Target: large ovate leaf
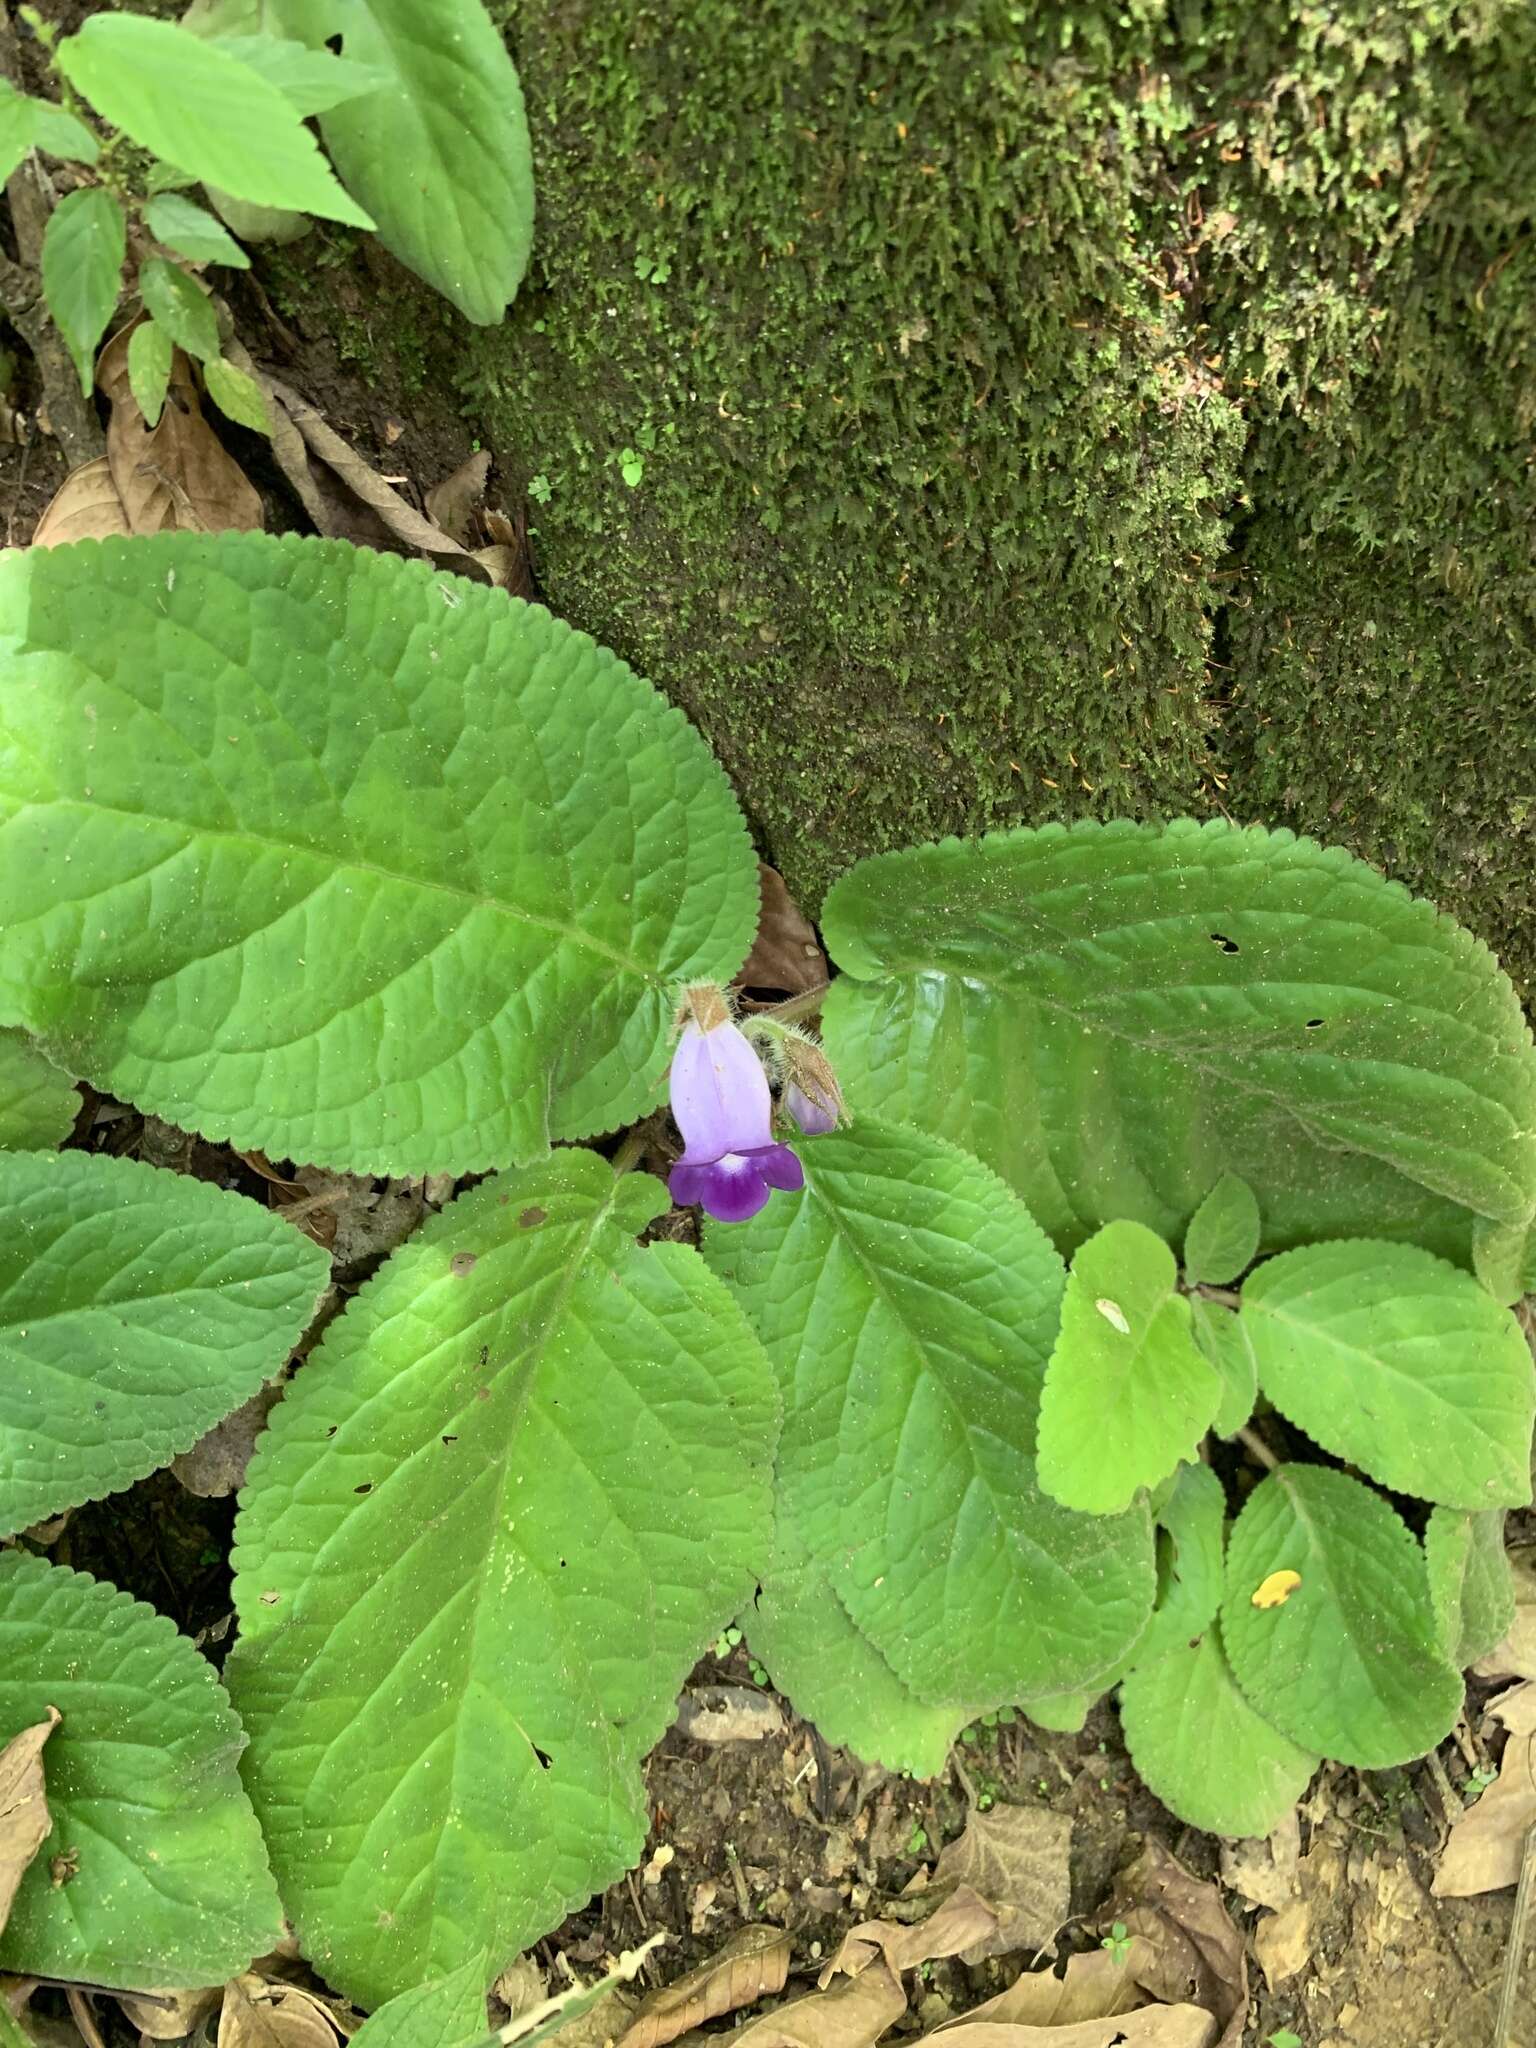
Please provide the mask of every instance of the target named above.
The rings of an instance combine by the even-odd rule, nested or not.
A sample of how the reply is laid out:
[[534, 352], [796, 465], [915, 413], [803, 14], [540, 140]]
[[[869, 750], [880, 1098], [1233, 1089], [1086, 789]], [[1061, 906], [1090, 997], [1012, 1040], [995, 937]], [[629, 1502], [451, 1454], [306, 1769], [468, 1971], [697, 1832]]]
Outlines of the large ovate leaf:
[[822, 930], [842, 970], [824, 1013], [828, 1047], [854, 1108], [911, 1122], [967, 1145], [1006, 1177], [1065, 1251], [1113, 1218], [1138, 1219], [1172, 1242], [1224, 1170], [1245, 1179], [1258, 1196], [1268, 1249], [1334, 1236], [1372, 1234], [1422, 1242], [1465, 1261], [1473, 1213], [1520, 1222], [1536, 1209], [1536, 1054], [1515, 992], [1478, 940], [1344, 852], [1278, 832], [1185, 820], [1166, 826], [1091, 823], [1005, 833], [969, 845], [954, 841], [863, 861], [829, 893]]
[[1529, 1348], [1515, 1318], [1467, 1274], [1415, 1246], [1357, 1240], [1300, 1248], [1260, 1265], [1243, 1287], [1240, 1321], [1248, 1331], [1263, 1394], [1327, 1450], [1397, 1491], [1468, 1510], [1523, 1505], [1531, 1500], [1531, 1444], [1536, 1382]]
[[19, 1530], [84, 1500], [100, 1498], [169, 1463], [282, 1369], [330, 1277], [326, 1255], [282, 1217], [200, 1180], [128, 1160], [78, 1153], [0, 1153], [0, 1375], [0, 1535]]
[[531, 154], [520, 84], [501, 35], [479, 0], [439, 0], [429, 9], [407, 0], [282, 0], [283, 19], [290, 32], [317, 46], [339, 33], [343, 57], [386, 75], [386, 85], [322, 114], [322, 135], [344, 180], [375, 216], [384, 245], [476, 323], [499, 322], [525, 271], [531, 244], [534, 206]]
[[1230, 1532], [1221, 1626], [1228, 1657], [1245, 1694], [1256, 1710], [1295, 1742], [1320, 1754], [1370, 1770], [1406, 1763], [1435, 1746], [1453, 1725], [1462, 1700], [1462, 1680], [1443, 1650], [1421, 1546], [1382, 1497], [1346, 1473], [1293, 1463], [1268, 1475], [1253, 1492]]
[[1221, 1403], [1222, 1381], [1192, 1337], [1189, 1302], [1178, 1292], [1175, 1258], [1164, 1242], [1138, 1222], [1110, 1222], [1077, 1250], [1067, 1281], [1059, 1328], [1046, 1373], [1039, 1416], [1038, 1459], [1040, 1483], [1053, 1498], [1084, 1513], [1111, 1514], [1127, 1508], [1139, 1489], [1159, 1483], [1193, 1453]]
[[328, 542], [245, 534], [182, 535], [13, 554], [0, 561], [0, 1022], [27, 1024], [69, 1069], [183, 1126], [279, 1157], [383, 1174], [461, 1173], [537, 1156], [551, 1139], [614, 1129], [655, 1104], [665, 1075], [678, 983], [730, 976], [747, 951], [757, 912], [756, 867], [736, 803], [701, 738], [622, 662], [536, 607], [397, 558]]
[[24, 1032], [0, 1029], [0, 1150], [42, 1150], [56, 1146], [69, 1134], [80, 1108], [80, 1097], [71, 1079], [46, 1059]]
[[[744, 1304], [778, 1371], [786, 1418], [776, 1478], [780, 1545], [818, 1564], [856, 1625], [918, 1698], [940, 1705], [989, 1704], [1092, 1684], [1136, 1640], [1150, 1609], [1154, 1580], [1146, 1509], [1107, 1519], [1071, 1514], [1038, 1488], [1032, 1453], [1041, 1384], [1064, 1282], [1059, 1259], [1025, 1209], [988, 1169], [944, 1142], [862, 1117], [855, 1128], [804, 1145], [807, 1186], [802, 1197], [776, 1199], [746, 1225], [711, 1228], [705, 1254]], [[811, 1718], [821, 1718], [823, 1693], [842, 1680], [817, 1672], [830, 1644], [818, 1633], [803, 1638], [794, 1664], [785, 1656], [788, 1615], [780, 1611], [776, 1674]], [[782, 1600], [772, 1569], [764, 1575], [762, 1607]], [[843, 1735], [868, 1753], [867, 1735]]]
[[126, 244], [126, 224], [121, 204], [103, 187], [87, 187], [68, 193], [49, 216], [42, 247], [41, 276], [48, 309], [65, 342], [80, 379], [82, 391], [89, 393], [93, 380], [96, 349], [116, 307]]
[[1157, 1510], [1159, 1583], [1156, 1609], [1134, 1653], [1137, 1666], [1150, 1662], [1204, 1634], [1220, 1608], [1224, 1587], [1225, 1527], [1226, 1507], [1223, 1488], [1213, 1472], [1205, 1465], [1184, 1465], [1169, 1499]]
[[1234, 1681], [1218, 1624], [1213, 1620], [1202, 1633], [1148, 1662], [1139, 1661], [1120, 1689], [1121, 1720], [1131, 1760], [1147, 1786], [1181, 1821], [1212, 1833], [1239, 1837], [1267, 1835], [1280, 1824], [1303, 1790], [1320, 1760], [1258, 1714]]
[[56, 59], [65, 76], [101, 116], [142, 146], [191, 175], [256, 204], [300, 210], [366, 228], [375, 223], [337, 184], [314, 139], [285, 95], [250, 65], [174, 23], [106, 11], [93, 16], [57, 46]]
[[0, 1938], [0, 1970], [129, 1989], [219, 1983], [275, 1944], [283, 1921], [256, 1821], [236, 1771], [245, 1737], [211, 1668], [167, 1618], [86, 1576], [9, 1549], [0, 1553], [0, 1746], [56, 1709], [62, 1717], [46, 1746], [43, 1769], [53, 1829], [25, 1875]]
[[299, 1373], [256, 1452], [235, 1533], [235, 1601], [242, 1635], [228, 1677], [252, 1740], [246, 1771], [286, 1902], [310, 1958], [328, 1981], [370, 2006], [488, 1950], [493, 1970], [638, 1858], [649, 1825], [639, 1762], [668, 1725], [681, 1681], [714, 1632], [745, 1602], [768, 1544], [776, 1397], [768, 1362], [728, 1293], [688, 1247], [633, 1242], [668, 1200], [654, 1179], [615, 1175], [595, 1154], [563, 1149], [535, 1168], [484, 1183], [427, 1224], [358, 1295]]
[[1471, 1514], [1436, 1506], [1429, 1518], [1423, 1540], [1432, 1599], [1443, 1645], [1453, 1665], [1463, 1670], [1494, 1649], [1509, 1631], [1516, 1614], [1516, 1591], [1504, 1545], [1505, 1512], [1500, 1509]]

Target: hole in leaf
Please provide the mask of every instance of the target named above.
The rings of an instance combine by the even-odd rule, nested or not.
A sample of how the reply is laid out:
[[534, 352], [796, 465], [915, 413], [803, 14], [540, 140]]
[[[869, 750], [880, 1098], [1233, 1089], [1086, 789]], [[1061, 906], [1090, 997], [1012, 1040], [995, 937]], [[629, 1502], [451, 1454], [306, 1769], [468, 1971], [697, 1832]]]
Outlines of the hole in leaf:
[[336, 33], [326, 39], [325, 47], [333, 53], [339, 56], [342, 52], [342, 37], [340, 33]]
[[1240, 950], [1238, 943], [1220, 932], [1211, 932], [1210, 939], [1219, 946], [1223, 952], [1230, 955], [1237, 954]]
[[472, 1271], [477, 1262], [477, 1255], [470, 1252], [461, 1252], [453, 1255], [450, 1261], [450, 1271], [454, 1277], [462, 1277]]
[[445, 1446], [450, 1446], [457, 1443], [458, 1439], [456, 1434], [442, 1436], [441, 1441]]
[[355, 1494], [360, 1495], [368, 1495], [372, 1490], [372, 1482], [364, 1482], [353, 1489]]
[[542, 1769], [549, 1770], [552, 1766], [552, 1757], [535, 1743], [529, 1743]]
[[560, 1568], [563, 1569], [567, 1567], [567, 1561], [564, 1557], [560, 1557], [558, 1561]]
[[1319, 1017], [1306, 1020], [1306, 1028], [1310, 1030], [1321, 1028], [1325, 1024], [1325, 1019]]
[[328, 1427], [326, 1432], [327, 1438], [333, 1438], [337, 1433], [339, 1426], [333, 1424]]

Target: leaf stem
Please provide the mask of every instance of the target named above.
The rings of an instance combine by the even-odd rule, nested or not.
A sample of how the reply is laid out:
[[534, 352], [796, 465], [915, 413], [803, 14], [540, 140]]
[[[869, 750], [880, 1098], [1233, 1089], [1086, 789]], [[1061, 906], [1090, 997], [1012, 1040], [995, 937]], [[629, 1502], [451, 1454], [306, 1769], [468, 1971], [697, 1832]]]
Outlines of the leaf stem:
[[1236, 1437], [1256, 1460], [1270, 1471], [1277, 1470], [1281, 1462], [1257, 1433], [1247, 1425], [1236, 1431]]
[[831, 985], [830, 981], [824, 981], [815, 987], [758, 1013], [762, 1018], [782, 1022], [788, 1022], [818, 1013], [822, 1009], [826, 995]]
[[637, 1166], [654, 1136], [649, 1118], [629, 1131], [613, 1155], [610, 1162], [616, 1176], [621, 1176]]
[[1241, 1305], [1241, 1294], [1235, 1290], [1202, 1283], [1198, 1283], [1192, 1291], [1200, 1297], [1236, 1309]]

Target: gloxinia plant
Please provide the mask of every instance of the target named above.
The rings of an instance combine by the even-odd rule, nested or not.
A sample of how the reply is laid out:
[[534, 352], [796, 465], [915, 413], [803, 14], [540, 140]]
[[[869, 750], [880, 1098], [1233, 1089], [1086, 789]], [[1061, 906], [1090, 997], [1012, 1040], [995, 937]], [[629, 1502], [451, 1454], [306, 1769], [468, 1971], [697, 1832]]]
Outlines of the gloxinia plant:
[[803, 1166], [792, 1150], [772, 1136], [772, 1094], [764, 1067], [753, 1045], [733, 1021], [723, 992], [716, 985], [702, 984], [688, 989], [683, 1002], [687, 1018], [670, 1070], [671, 1108], [686, 1149], [669, 1177], [669, 1190], [678, 1205], [701, 1205], [709, 1215], [726, 1222], [743, 1222], [765, 1207], [772, 1189], [797, 1191], [804, 1186]]

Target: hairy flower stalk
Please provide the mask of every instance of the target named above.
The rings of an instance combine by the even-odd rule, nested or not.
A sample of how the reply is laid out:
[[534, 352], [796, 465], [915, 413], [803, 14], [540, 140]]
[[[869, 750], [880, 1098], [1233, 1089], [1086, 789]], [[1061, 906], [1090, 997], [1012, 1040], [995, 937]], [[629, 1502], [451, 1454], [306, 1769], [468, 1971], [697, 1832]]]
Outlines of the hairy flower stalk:
[[699, 987], [686, 992], [688, 1018], [672, 1062], [670, 1080], [672, 1113], [685, 1142], [685, 1151], [669, 1177], [670, 1193], [679, 1205], [698, 1204], [719, 1221], [745, 1221], [765, 1205], [773, 1188], [794, 1191], [804, 1186], [804, 1171], [795, 1153], [772, 1137], [772, 1094], [761, 1062], [751, 1043], [733, 1023], [723, 993], [714, 987]]

